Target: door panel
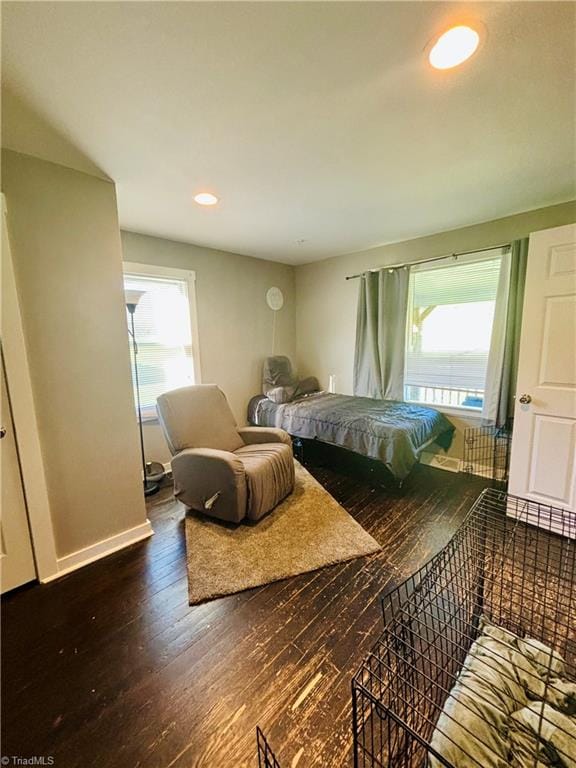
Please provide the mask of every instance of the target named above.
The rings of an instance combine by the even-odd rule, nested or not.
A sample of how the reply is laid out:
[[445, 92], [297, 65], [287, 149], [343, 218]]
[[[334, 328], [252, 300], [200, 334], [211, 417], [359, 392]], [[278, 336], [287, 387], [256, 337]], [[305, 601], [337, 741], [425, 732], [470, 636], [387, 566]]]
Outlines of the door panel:
[[[509, 485], [511, 493], [576, 512], [576, 224], [533, 233], [530, 240], [518, 375], [517, 392]], [[522, 393], [531, 399], [523, 404], [518, 401]]]
[[0, 417], [3, 429], [0, 444], [1, 463], [0, 472], [0, 589], [2, 593], [35, 579], [36, 575], [26, 508], [15, 435], [11, 414], [4, 368], [2, 363], [0, 376], [1, 382]]
[[[0, 340], [0, 531], [0, 592], [2, 593], [35, 579], [36, 575], [22, 476], [10, 403], [6, 372], [4, 365], [4, 351]], [[6, 226], [4, 197], [2, 195], [1, 229], [2, 243], [2, 264], [0, 270], [0, 339], [4, 339], [4, 332], [11, 324], [6, 322], [5, 311], [7, 305], [5, 289], [6, 259], [11, 258]]]
[[[570, 508], [573, 504], [573, 462], [576, 434], [576, 420], [549, 416], [545, 414], [534, 414], [534, 432], [531, 450], [532, 461], [530, 472], [528, 489], [531, 496], [553, 505]], [[544, 462], [540, 460], [541, 455], [554, 457], [554, 461]]]
[[570, 350], [576, 350], [576, 328], [574, 321], [576, 314], [576, 296], [560, 296], [558, 297], [549, 297], [545, 300], [543, 341], [541, 355], [540, 373], [538, 384], [545, 387], [556, 387], [562, 389], [573, 389], [576, 385], [576, 373], [575, 354], [569, 354]]
[[576, 273], [576, 244], [572, 243], [567, 243], [563, 245], [552, 245], [549, 252], [549, 261], [548, 276], [552, 278], [557, 277], [561, 278], [567, 275], [572, 275]]

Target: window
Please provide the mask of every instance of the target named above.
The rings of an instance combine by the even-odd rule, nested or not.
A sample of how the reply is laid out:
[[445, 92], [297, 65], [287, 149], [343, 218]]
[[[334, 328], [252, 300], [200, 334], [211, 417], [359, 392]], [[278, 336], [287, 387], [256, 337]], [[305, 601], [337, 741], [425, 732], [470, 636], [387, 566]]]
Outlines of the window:
[[496, 249], [479, 256], [462, 258], [457, 262], [440, 262], [412, 268], [410, 277], [405, 372], [405, 400], [475, 409], [482, 409], [502, 250]]
[[[143, 418], [156, 418], [156, 399], [162, 393], [178, 387], [186, 386], [199, 381], [198, 352], [195, 311], [195, 285], [193, 272], [152, 266], [124, 263], [124, 288], [145, 291], [139, 302], [134, 315], [136, 340], [138, 351], [138, 371]], [[135, 389], [134, 360], [133, 347], [130, 342], [133, 383]]]

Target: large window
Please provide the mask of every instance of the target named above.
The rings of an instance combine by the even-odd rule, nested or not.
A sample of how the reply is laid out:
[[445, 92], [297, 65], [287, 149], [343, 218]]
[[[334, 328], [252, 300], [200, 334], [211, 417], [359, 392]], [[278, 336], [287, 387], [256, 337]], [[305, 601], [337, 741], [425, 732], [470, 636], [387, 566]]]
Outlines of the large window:
[[405, 372], [405, 400], [475, 409], [482, 409], [501, 258], [501, 250], [485, 253], [481, 258], [460, 259], [457, 263], [444, 261], [412, 268], [410, 277]]
[[[161, 394], [172, 389], [192, 384], [199, 381], [198, 361], [195, 322], [194, 272], [128, 263], [124, 265], [124, 287], [145, 292], [138, 303], [134, 317], [135, 323], [135, 333], [138, 351], [138, 370], [143, 418], [154, 418], [156, 414], [156, 398]], [[133, 382], [135, 386], [133, 346], [130, 342]]]

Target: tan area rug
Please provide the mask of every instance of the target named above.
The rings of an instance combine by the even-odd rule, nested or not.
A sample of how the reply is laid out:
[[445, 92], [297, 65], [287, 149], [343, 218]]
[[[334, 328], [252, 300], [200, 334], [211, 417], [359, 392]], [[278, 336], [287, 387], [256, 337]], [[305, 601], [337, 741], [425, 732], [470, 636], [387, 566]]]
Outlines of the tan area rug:
[[196, 604], [213, 598], [238, 592], [378, 551], [381, 547], [299, 463], [295, 461], [296, 469], [296, 483], [294, 492], [269, 515], [257, 523], [235, 525], [218, 522], [194, 512], [189, 512], [186, 517], [186, 538], [190, 604]]

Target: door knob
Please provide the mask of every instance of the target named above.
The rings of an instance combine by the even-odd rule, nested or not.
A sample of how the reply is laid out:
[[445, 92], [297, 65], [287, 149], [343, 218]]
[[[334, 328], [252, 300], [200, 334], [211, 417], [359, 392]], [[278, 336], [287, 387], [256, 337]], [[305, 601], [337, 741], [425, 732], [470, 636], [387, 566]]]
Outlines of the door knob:
[[522, 394], [519, 398], [519, 402], [522, 404], [529, 404], [532, 400], [531, 396], [528, 394]]
[[6, 428], [2, 427], [0, 427], [0, 439], [4, 438], [6, 434]]

